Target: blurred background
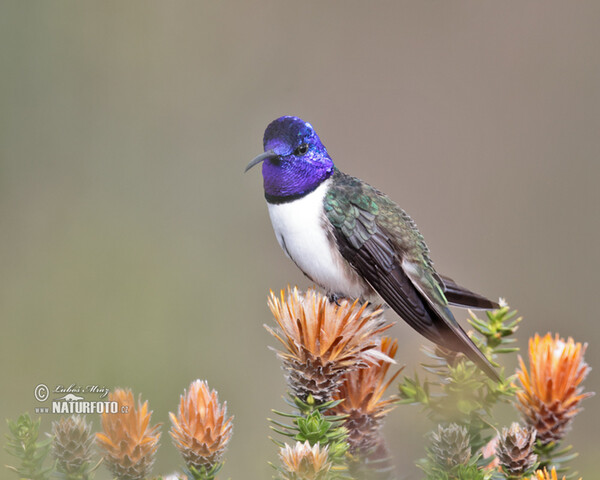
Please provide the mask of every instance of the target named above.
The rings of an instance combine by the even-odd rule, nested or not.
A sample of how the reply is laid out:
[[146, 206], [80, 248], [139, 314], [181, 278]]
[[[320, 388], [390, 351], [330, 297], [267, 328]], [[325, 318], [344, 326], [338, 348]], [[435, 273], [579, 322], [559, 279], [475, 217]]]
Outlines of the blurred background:
[[[243, 174], [247, 162], [262, 151], [262, 134], [269, 121], [286, 113], [300, 116], [314, 125], [339, 168], [385, 191], [414, 217], [430, 246], [437, 270], [484, 294], [504, 298], [525, 317], [518, 338], [522, 349], [532, 333], [552, 331], [590, 344], [586, 359], [595, 369], [600, 357], [597, 279], [600, 263], [600, 180], [600, 4], [596, 2], [340, 2], [3, 2], [0, 7], [0, 300], [1, 417], [13, 418], [38, 406], [32, 394], [37, 383], [130, 387], [150, 402], [154, 422], [163, 422], [163, 437], [154, 474], [166, 474], [182, 463], [168, 436], [168, 411], [175, 411], [180, 393], [196, 378], [207, 379], [235, 416], [235, 429], [223, 473], [224, 478], [270, 478], [276, 455], [266, 420], [272, 408], [282, 409], [285, 386], [278, 360], [266, 346], [275, 344], [261, 325], [273, 322], [265, 302], [269, 289], [310, 285], [277, 246], [268, 217], [259, 169]], [[402, 478], [420, 478], [413, 461], [424, 455], [421, 437], [432, 426], [414, 407], [402, 406], [390, 415], [385, 431]], [[585, 479], [597, 478], [600, 421], [596, 397], [586, 401], [567, 439], [582, 454], [574, 463]], [[392, 331], [400, 340], [399, 362], [411, 372], [419, 366], [421, 338], [401, 322]], [[600, 390], [596, 369], [586, 381], [587, 390]], [[515, 411], [499, 412], [502, 424], [517, 419]], [[45, 414], [42, 427], [48, 431], [54, 416]], [[2, 450], [0, 465], [13, 460]], [[96, 478], [110, 478], [102, 467]], [[462, 322], [467, 312], [455, 312]]]

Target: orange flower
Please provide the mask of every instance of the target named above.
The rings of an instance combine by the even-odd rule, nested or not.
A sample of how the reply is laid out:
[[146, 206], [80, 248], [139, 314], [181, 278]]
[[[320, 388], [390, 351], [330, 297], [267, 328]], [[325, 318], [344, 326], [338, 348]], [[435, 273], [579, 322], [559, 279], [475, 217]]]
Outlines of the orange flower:
[[142, 403], [139, 399], [136, 406], [131, 390], [117, 389], [109, 395], [109, 401], [116, 401], [119, 405], [121, 413], [102, 413], [102, 420], [103, 432], [96, 434], [97, 441], [103, 451], [104, 462], [115, 477], [133, 480], [140, 480], [146, 477], [150, 472], [158, 446], [160, 435], [160, 424], [149, 427], [152, 412], [148, 410], [148, 402]]
[[276, 353], [282, 359], [290, 389], [299, 399], [306, 400], [310, 394], [319, 404], [329, 401], [340, 387], [344, 373], [366, 366], [384, 357], [379, 349], [379, 335], [392, 325], [385, 322], [381, 308], [373, 308], [366, 302], [361, 305], [358, 300], [351, 303], [346, 299], [341, 299], [337, 304], [329, 301], [327, 297], [310, 288], [303, 296], [296, 288], [288, 290], [287, 299], [283, 290], [279, 299], [271, 292], [269, 306], [280, 329], [274, 330], [267, 326], [264, 327], [285, 347]]
[[328, 447], [321, 448], [318, 443], [311, 447], [310, 442], [306, 441], [304, 443], [298, 442], [292, 447], [286, 443], [280, 450], [280, 456], [283, 466], [282, 474], [285, 480], [318, 480], [325, 479], [332, 466], [328, 458]]
[[[555, 468], [553, 467], [551, 471], [549, 473], [545, 467], [543, 470], [537, 470], [534, 474], [534, 475], [530, 477], [530, 480], [558, 480], [557, 478], [557, 474]], [[566, 480], [566, 476], [563, 476], [562, 480]]]
[[226, 418], [227, 410], [226, 401], [220, 406], [216, 390], [211, 391], [205, 381], [197, 380], [191, 383], [188, 391], [181, 395], [177, 417], [173, 413], [169, 414], [173, 425], [170, 434], [176, 447], [180, 452], [188, 467], [193, 467], [199, 471], [203, 468], [210, 470], [218, 465], [221, 461], [232, 434], [232, 417]]
[[353, 452], [360, 450], [366, 453], [376, 446], [380, 439], [380, 430], [383, 417], [395, 407], [396, 397], [392, 396], [386, 399], [382, 399], [385, 392], [401, 371], [400, 369], [386, 381], [385, 378], [398, 348], [397, 341], [387, 337], [382, 337], [379, 349], [383, 354], [385, 359], [381, 359], [366, 368], [355, 370], [345, 374], [340, 389], [334, 396], [334, 400], [344, 400], [339, 404], [326, 412], [336, 415], [347, 415], [344, 425], [348, 429], [350, 447]]
[[520, 366], [517, 375], [523, 389], [517, 393], [518, 407], [527, 423], [536, 429], [538, 439], [544, 444], [558, 441], [564, 437], [574, 417], [580, 410], [579, 405], [582, 400], [592, 395], [592, 393], [583, 393], [582, 383], [590, 369], [583, 359], [586, 345], [575, 343], [571, 337], [566, 342], [557, 335], [553, 339], [550, 333], [541, 338], [537, 333], [529, 342], [529, 353], [530, 373], [526, 369], [523, 359], [519, 357]]

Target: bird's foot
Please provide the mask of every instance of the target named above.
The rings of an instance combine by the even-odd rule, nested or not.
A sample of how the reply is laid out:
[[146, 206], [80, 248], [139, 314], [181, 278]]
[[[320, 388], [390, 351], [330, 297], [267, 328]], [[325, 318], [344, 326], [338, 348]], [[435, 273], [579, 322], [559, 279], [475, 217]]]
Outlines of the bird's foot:
[[343, 296], [339, 295], [336, 293], [330, 293], [328, 296], [329, 302], [331, 303], [335, 303], [338, 307], [342, 305], [339, 302], [340, 299], [344, 298]]

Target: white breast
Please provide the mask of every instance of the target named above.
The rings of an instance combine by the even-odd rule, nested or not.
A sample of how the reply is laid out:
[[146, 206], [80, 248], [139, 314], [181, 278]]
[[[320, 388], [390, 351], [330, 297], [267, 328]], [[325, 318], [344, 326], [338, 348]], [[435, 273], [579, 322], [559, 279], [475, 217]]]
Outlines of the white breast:
[[319, 186], [316, 190], [301, 198], [288, 203], [278, 204], [268, 204], [269, 213], [275, 234], [280, 245], [288, 257], [292, 259], [300, 269], [315, 282], [330, 292], [354, 298], [360, 297], [367, 293], [369, 287], [355, 272], [337, 250], [328, 229], [328, 222], [324, 215], [323, 200], [331, 178]]

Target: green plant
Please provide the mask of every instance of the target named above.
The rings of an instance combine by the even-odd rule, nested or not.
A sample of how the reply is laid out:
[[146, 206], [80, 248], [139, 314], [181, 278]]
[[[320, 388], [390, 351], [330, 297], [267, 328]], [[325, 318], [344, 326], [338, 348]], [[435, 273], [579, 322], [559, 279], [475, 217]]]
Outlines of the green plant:
[[44, 464], [49, 452], [51, 445], [51, 438], [38, 442], [41, 419], [36, 420], [32, 420], [28, 413], [24, 413], [15, 421], [7, 420], [10, 435], [6, 435], [7, 440], [6, 449], [8, 453], [16, 457], [21, 463], [17, 466], [11, 466], [7, 465], [7, 468], [16, 473], [20, 479], [35, 480], [47, 480], [54, 466], [44, 467]]

